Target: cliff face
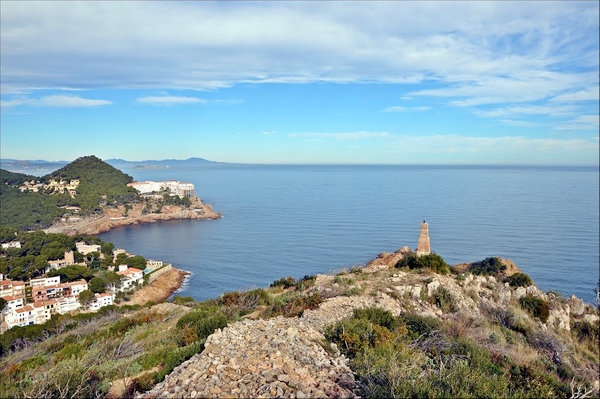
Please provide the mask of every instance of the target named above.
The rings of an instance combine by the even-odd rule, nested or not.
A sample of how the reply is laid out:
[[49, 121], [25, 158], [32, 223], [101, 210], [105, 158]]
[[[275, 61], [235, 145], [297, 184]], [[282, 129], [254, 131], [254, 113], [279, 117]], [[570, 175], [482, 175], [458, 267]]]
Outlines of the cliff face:
[[48, 233], [62, 233], [70, 235], [75, 235], [79, 234], [86, 235], [92, 235], [108, 231], [112, 228], [117, 227], [145, 223], [149, 223], [164, 220], [195, 219], [200, 220], [212, 220], [221, 218], [221, 214], [214, 211], [211, 205], [202, 203], [198, 200], [188, 208], [182, 206], [164, 205], [159, 213], [143, 213], [144, 204], [136, 204], [128, 209], [121, 205], [115, 208], [104, 208], [102, 216], [89, 217], [85, 217], [73, 222], [64, 221], [56, 223], [52, 226], [44, 231]]

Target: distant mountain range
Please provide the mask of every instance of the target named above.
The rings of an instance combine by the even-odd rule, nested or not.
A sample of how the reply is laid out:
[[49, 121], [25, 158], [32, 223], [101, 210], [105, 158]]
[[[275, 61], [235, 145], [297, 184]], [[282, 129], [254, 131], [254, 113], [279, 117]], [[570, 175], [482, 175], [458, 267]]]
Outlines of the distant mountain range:
[[[106, 163], [118, 169], [166, 169], [172, 166], [192, 166], [214, 164], [222, 164], [222, 162], [211, 161], [201, 158], [194, 157], [184, 160], [171, 159], [163, 160], [129, 161], [121, 159], [112, 159], [104, 160]], [[6, 170], [17, 173], [22, 173], [35, 176], [41, 176], [63, 167], [71, 162], [67, 161], [24, 160], [8, 159], [0, 159], [0, 168]]]

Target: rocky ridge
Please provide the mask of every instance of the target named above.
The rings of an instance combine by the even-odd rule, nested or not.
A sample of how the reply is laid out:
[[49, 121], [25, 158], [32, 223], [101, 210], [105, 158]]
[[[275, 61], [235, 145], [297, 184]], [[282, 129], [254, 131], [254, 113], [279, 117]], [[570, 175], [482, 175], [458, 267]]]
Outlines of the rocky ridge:
[[[327, 298], [316, 310], [305, 310], [300, 318], [246, 319], [232, 324], [208, 337], [204, 350], [179, 366], [161, 383], [138, 398], [204, 397], [210, 398], [227, 397], [286, 397], [290, 398], [323, 397], [355, 397], [356, 382], [347, 360], [334, 345], [325, 344], [323, 332], [327, 326], [352, 315], [354, 308], [379, 307], [390, 311], [395, 315], [410, 312], [443, 318], [480, 316], [483, 309], [499, 309], [515, 298], [525, 295], [533, 295], [549, 301], [551, 305], [550, 316], [542, 328], [554, 332], [569, 330], [572, 316], [591, 322], [598, 322], [598, 312], [574, 296], [567, 300], [542, 292], [535, 286], [514, 288], [491, 277], [467, 275], [460, 277], [427, 273], [422, 274], [400, 271], [392, 267], [409, 249], [404, 248], [393, 254], [382, 254], [356, 273], [333, 276], [318, 275], [314, 286], [306, 290], [306, 295], [318, 293]], [[455, 309], [451, 312], [444, 312], [427, 299], [443, 286], [455, 298]], [[598, 385], [597, 375], [590, 377]]]

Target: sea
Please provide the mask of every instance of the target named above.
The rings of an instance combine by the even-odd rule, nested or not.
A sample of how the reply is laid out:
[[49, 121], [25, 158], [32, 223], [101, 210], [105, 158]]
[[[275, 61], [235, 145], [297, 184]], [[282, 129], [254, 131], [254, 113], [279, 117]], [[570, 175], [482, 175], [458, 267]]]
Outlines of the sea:
[[476, 261], [496, 256], [510, 259], [544, 291], [553, 291], [567, 297], [575, 295], [590, 304], [595, 304], [600, 262], [599, 237], [599, 167], [514, 166], [274, 165], [207, 164], [200, 166], [178, 166], [165, 169], [122, 169], [137, 181], [177, 180], [194, 184], [197, 196], [223, 214], [223, 219], [207, 221], [189, 220], [168, 221], [117, 228], [99, 235], [101, 239], [146, 258], [164, 261], [191, 273], [176, 295], [190, 296], [199, 301], [217, 297], [225, 292], [266, 287], [278, 278], [335, 273], [364, 264], [383, 252], [393, 252], [404, 246], [416, 249], [421, 221], [428, 221], [432, 252], [443, 257], [448, 264]]

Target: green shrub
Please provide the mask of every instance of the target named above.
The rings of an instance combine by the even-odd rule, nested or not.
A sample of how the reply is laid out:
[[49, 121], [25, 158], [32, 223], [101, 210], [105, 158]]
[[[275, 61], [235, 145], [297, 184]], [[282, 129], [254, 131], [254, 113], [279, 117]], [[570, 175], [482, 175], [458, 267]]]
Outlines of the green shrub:
[[158, 378], [158, 372], [151, 373], [147, 372], [149, 373], [144, 373], [134, 379], [134, 387], [133, 385], [134, 390], [140, 392], [144, 392], [149, 390], [155, 385]]
[[240, 314], [243, 315], [251, 312], [261, 305], [265, 305], [270, 303], [271, 299], [268, 293], [263, 289], [259, 289], [243, 292], [236, 291], [234, 292], [226, 292], [218, 299], [218, 303], [227, 307], [237, 308]]
[[594, 325], [586, 321], [575, 321], [571, 326], [571, 333], [574, 337], [580, 344], [584, 345], [591, 351], [597, 355], [600, 354], [600, 348], [599, 344], [600, 340], [600, 322], [596, 322]]
[[418, 256], [414, 254], [409, 254], [398, 261], [395, 267], [400, 268], [404, 268], [415, 269], [419, 270], [426, 269], [442, 274], [447, 274], [450, 272], [450, 268], [448, 264], [444, 261], [442, 257], [436, 254], [433, 254]]
[[440, 309], [445, 312], [454, 312], [457, 308], [456, 301], [453, 295], [443, 286], [439, 286], [434, 292], [430, 300]]
[[509, 276], [505, 279], [505, 282], [508, 282], [510, 286], [515, 287], [527, 287], [532, 285], [533, 283], [531, 279], [527, 274], [523, 273], [516, 273], [516, 274]]
[[182, 297], [175, 295], [172, 300], [173, 303], [175, 304], [187, 306], [192, 305], [196, 302], [195, 301], [193, 297], [189, 296]]
[[347, 356], [352, 357], [366, 348], [377, 346], [386, 342], [392, 342], [394, 337], [393, 333], [388, 329], [382, 326], [375, 324], [367, 319], [363, 318], [349, 318], [341, 321], [326, 329], [325, 334], [326, 339], [332, 342], [336, 343], [341, 352]]
[[282, 278], [271, 283], [270, 286], [272, 288], [277, 287], [281, 287], [285, 289], [295, 285], [297, 281], [292, 277], [290, 276], [286, 278]]
[[[195, 340], [199, 341], [205, 339], [217, 329], [226, 327], [230, 321], [227, 315], [226, 315], [220, 311], [212, 312], [208, 310], [201, 309], [192, 311], [180, 318], [177, 323], [178, 328], [183, 331], [193, 331], [195, 334]], [[182, 342], [185, 344], [188, 342]]]
[[316, 276], [312, 275], [305, 275], [304, 277], [299, 280], [298, 281], [296, 285], [297, 289], [301, 291], [306, 289], [314, 285], [316, 281]]
[[204, 339], [203, 342], [196, 342], [187, 346], [178, 348], [172, 351], [167, 352], [165, 357], [162, 363], [163, 365], [162, 370], [154, 375], [154, 379], [156, 383], [160, 382], [164, 379], [166, 375], [170, 374], [173, 369], [190, 358], [194, 355], [200, 352], [204, 349]]
[[408, 336], [413, 340], [426, 337], [432, 333], [441, 329], [440, 321], [436, 318], [431, 316], [423, 316], [415, 314], [409, 314], [401, 316], [400, 320], [404, 322], [408, 331]]
[[354, 318], [367, 320], [375, 324], [385, 327], [391, 331], [392, 331], [398, 327], [400, 323], [398, 318], [394, 317], [391, 312], [377, 307], [369, 307], [371, 308], [355, 309], [353, 315]]
[[506, 266], [502, 264], [499, 258], [495, 257], [489, 257], [481, 261], [475, 262], [469, 267], [468, 271], [475, 275], [485, 275], [497, 276], [502, 271], [506, 270]]
[[540, 298], [531, 295], [527, 295], [520, 298], [520, 306], [524, 309], [534, 317], [538, 318], [540, 320], [545, 324], [549, 316], [549, 304], [544, 300]]

